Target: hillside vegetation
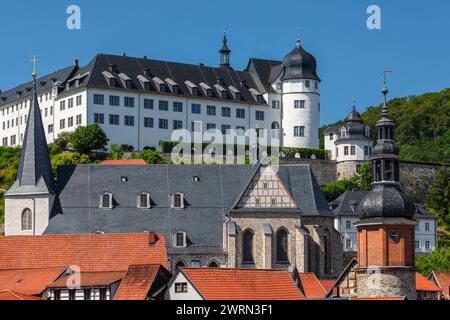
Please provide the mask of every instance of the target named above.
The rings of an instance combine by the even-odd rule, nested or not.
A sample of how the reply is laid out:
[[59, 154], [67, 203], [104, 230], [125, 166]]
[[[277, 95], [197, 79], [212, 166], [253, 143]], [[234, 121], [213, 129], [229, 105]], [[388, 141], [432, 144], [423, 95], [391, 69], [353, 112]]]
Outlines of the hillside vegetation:
[[[388, 102], [390, 113], [397, 126], [395, 132], [395, 140], [401, 146], [400, 153], [401, 159], [411, 161], [418, 161], [442, 163], [450, 163], [450, 89], [446, 89], [439, 92], [394, 99]], [[382, 105], [369, 107], [366, 111], [361, 114], [365, 123], [369, 125], [374, 129], [380, 117]], [[376, 137], [376, 131], [372, 130], [374, 140]], [[341, 121], [334, 124], [342, 123], [342, 119]]]

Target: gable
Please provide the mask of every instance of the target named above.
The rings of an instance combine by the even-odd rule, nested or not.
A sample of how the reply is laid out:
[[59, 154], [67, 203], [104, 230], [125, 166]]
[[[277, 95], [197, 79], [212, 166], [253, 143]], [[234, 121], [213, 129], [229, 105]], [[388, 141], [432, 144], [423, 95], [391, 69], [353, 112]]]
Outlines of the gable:
[[274, 170], [271, 166], [261, 166], [254, 176], [242, 195], [235, 208], [237, 209], [242, 208], [298, 208], [292, 197]]

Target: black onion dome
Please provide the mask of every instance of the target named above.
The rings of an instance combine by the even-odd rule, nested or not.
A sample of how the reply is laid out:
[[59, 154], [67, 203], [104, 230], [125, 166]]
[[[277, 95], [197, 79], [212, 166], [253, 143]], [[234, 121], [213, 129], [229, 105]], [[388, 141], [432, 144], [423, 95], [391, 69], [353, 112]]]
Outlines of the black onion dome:
[[364, 218], [383, 217], [388, 217], [396, 218], [401, 217], [410, 219], [414, 216], [416, 209], [415, 205], [410, 197], [405, 193], [401, 192], [398, 186], [381, 184], [373, 187], [372, 191], [366, 195], [359, 206], [360, 213], [361, 211]]
[[352, 109], [352, 110], [348, 115], [346, 121], [349, 122], [357, 122], [362, 123], [363, 121], [360, 114], [356, 109], [354, 105]]
[[288, 54], [284, 58], [282, 62], [284, 69], [284, 73], [281, 79], [283, 80], [298, 79], [309, 79], [321, 81], [316, 72], [317, 66], [316, 60], [313, 55], [304, 50], [300, 43], [300, 40], [297, 40], [297, 43], [294, 49]]

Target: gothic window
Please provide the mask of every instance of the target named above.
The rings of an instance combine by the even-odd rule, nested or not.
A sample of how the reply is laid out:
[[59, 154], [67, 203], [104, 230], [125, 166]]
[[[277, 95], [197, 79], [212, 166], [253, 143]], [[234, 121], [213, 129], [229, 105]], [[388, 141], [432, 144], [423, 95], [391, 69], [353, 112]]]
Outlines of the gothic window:
[[286, 263], [284, 262], [289, 262], [288, 253], [288, 232], [283, 228], [282, 228], [277, 232], [276, 236], [276, 240], [277, 258], [277, 262]]
[[243, 234], [243, 263], [254, 263], [253, 254], [253, 240], [254, 236], [252, 231], [250, 230], [246, 230]]
[[138, 197], [138, 208], [142, 209], [146, 209], [150, 208], [150, 194], [148, 193], [141, 193]]
[[219, 268], [219, 264], [215, 261], [214, 260], [210, 262], [208, 266], [208, 267], [213, 268]]
[[23, 231], [27, 231], [32, 230], [32, 213], [30, 209], [27, 208], [23, 210], [22, 215], [22, 229]]
[[184, 207], [184, 198], [183, 194], [179, 193], [172, 195], [172, 208], [179, 209], [185, 208]]
[[112, 198], [113, 198], [111, 193], [103, 193], [100, 198], [100, 208], [107, 209], [112, 209], [113, 207]]

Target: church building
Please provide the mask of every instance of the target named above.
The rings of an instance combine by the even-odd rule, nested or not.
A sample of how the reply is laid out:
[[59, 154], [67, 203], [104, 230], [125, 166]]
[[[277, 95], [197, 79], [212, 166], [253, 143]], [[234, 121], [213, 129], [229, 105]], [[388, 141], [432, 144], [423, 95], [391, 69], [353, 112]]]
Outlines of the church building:
[[301, 272], [313, 272], [320, 277], [337, 276], [342, 270], [342, 237], [334, 228], [334, 217], [309, 165], [285, 165], [275, 166], [259, 163], [248, 165], [86, 165], [58, 167], [57, 181], [53, 179], [43, 122], [34, 79], [32, 101], [28, 116], [17, 180], [10, 190], [6, 192], [5, 235], [97, 234], [151, 232], [164, 234], [167, 242], [167, 250], [171, 271], [183, 266], [198, 267], [210, 266], [217, 267], [297, 270]]

